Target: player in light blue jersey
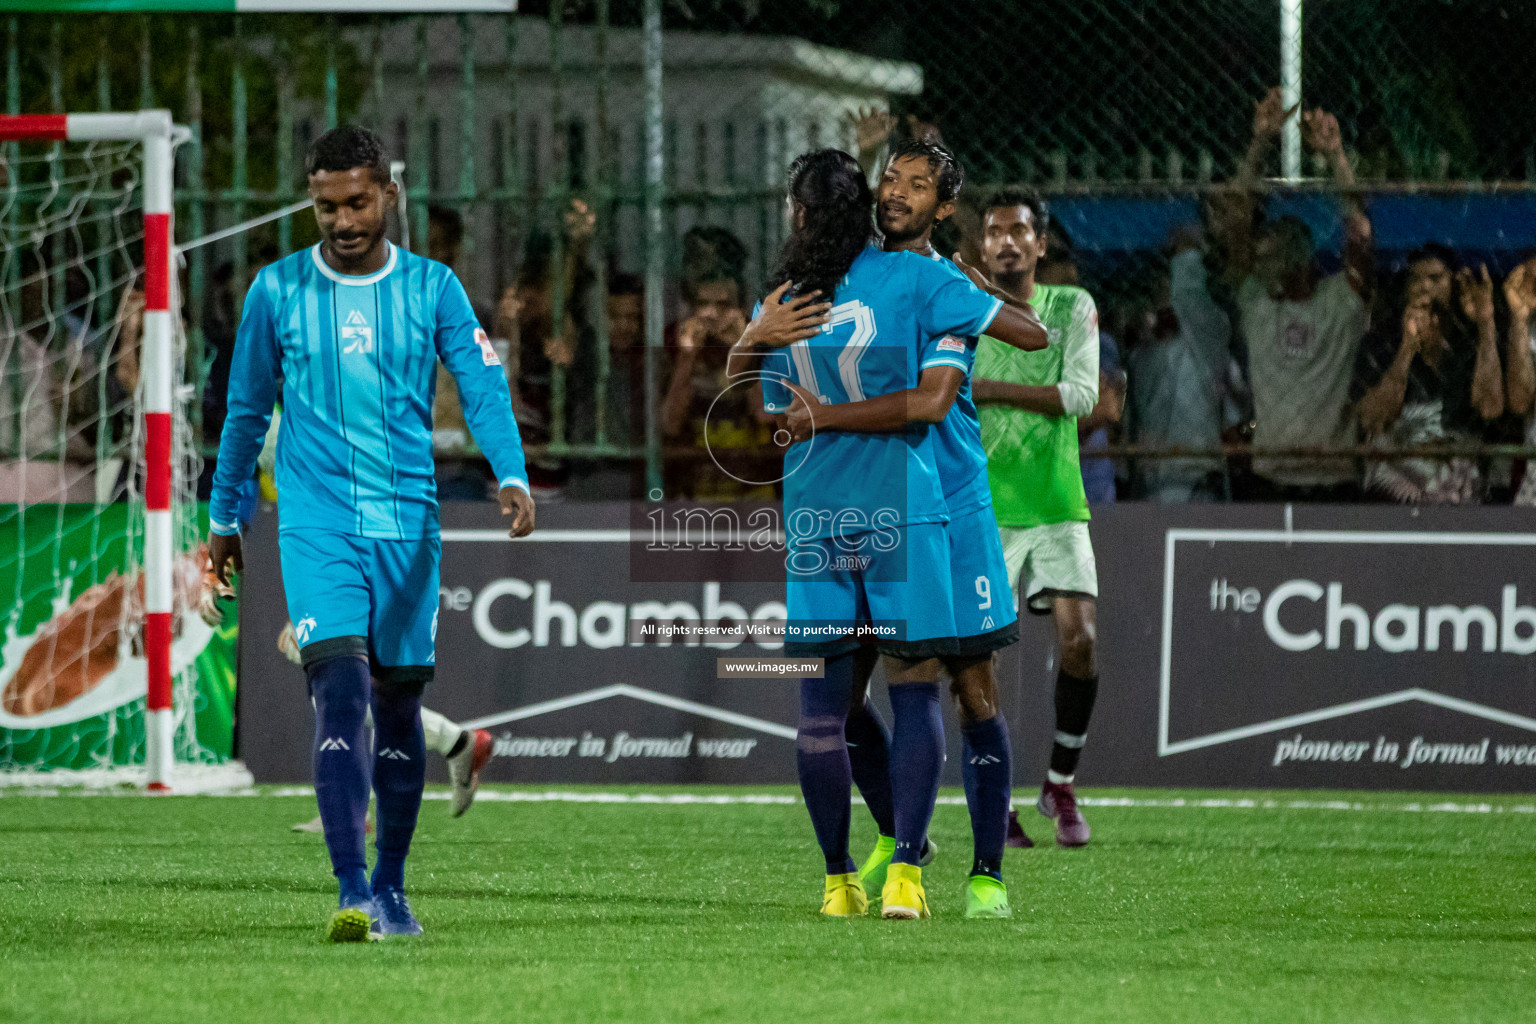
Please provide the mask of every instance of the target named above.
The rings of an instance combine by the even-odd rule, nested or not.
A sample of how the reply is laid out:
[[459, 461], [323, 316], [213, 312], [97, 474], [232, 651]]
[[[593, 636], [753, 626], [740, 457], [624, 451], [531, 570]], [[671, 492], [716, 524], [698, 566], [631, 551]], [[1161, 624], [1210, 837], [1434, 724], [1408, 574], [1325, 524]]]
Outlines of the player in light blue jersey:
[[[823, 657], [823, 676], [803, 679], [797, 761], [801, 785], [827, 865], [823, 913], [840, 917], [864, 913], [868, 899], [848, 852], [850, 764], [843, 730], [852, 699], [855, 653], [862, 639], [879, 641], [896, 718], [891, 750], [894, 851], [882, 894], [885, 918], [928, 916], [920, 868], [944, 754], [935, 657], [953, 651], [955, 631], [945, 524], [948, 520], [931, 427], [922, 423], [892, 433], [831, 432], [790, 447], [785, 457], [784, 503], [788, 558], [786, 654]], [[734, 351], [743, 360], [761, 345], [774, 349], [763, 378], [765, 407], [786, 412], [795, 393], [825, 404], [851, 403], [917, 387], [923, 361], [946, 336], [989, 333], [1025, 347], [1042, 347], [1046, 337], [1031, 313], [982, 292], [954, 267], [911, 252], [883, 252], [873, 244], [872, 196], [855, 159], [837, 150], [823, 150], [797, 158], [791, 169], [790, 199], [795, 223], [778, 272], [779, 287], [765, 301]], [[801, 298], [782, 302], [791, 286]], [[830, 301], [808, 306], [819, 295]]]
[[[252, 475], [282, 379], [283, 407], [276, 462], [281, 567], [285, 592], [315, 708], [315, 790], [341, 900], [328, 929], [333, 942], [421, 933], [404, 893], [404, 867], [423, 795], [425, 751], [419, 699], [434, 670], [440, 546], [430, 421], [439, 358], [457, 380], [468, 424], [498, 477], [503, 513], [512, 517], [511, 536], [525, 536], [534, 526], [534, 511], [505, 375], [460, 283], [448, 267], [391, 246], [385, 236], [386, 215], [398, 199], [382, 144], [372, 132], [348, 125], [322, 134], [307, 154], [308, 185], [323, 242], [262, 269], [247, 294], [230, 377], [228, 406], [210, 504], [210, 557], [220, 582], [243, 567], [237, 515], [240, 486]], [[365, 825], [371, 780], [377, 799], [377, 860], [371, 881], [366, 874]], [[374, 736], [370, 751], [365, 719], [371, 710]]]
[[[797, 397], [786, 419], [795, 441], [835, 431], [892, 431], [932, 423], [937, 466], [950, 518], [947, 531], [956, 632], [955, 648], [941, 660], [950, 677], [962, 724], [962, 775], [973, 829], [974, 857], [967, 885], [967, 917], [1002, 918], [1011, 914], [1001, 873], [1011, 792], [1011, 747], [997, 692], [992, 653], [1016, 641], [1018, 628], [987, 475], [987, 459], [969, 383], [978, 337], [947, 335], [925, 350], [918, 387], [855, 403], [819, 405], [812, 396]], [[932, 248], [931, 236], [936, 223], [951, 215], [963, 184], [963, 170], [947, 147], [919, 140], [907, 140], [894, 145], [878, 186], [877, 220], [886, 250], [918, 253], [946, 263]], [[889, 759], [890, 736], [866, 696], [873, 663], [859, 664], [855, 697], [847, 725], [852, 774], [881, 834], [860, 875], [868, 889], [883, 884], [894, 848]]]

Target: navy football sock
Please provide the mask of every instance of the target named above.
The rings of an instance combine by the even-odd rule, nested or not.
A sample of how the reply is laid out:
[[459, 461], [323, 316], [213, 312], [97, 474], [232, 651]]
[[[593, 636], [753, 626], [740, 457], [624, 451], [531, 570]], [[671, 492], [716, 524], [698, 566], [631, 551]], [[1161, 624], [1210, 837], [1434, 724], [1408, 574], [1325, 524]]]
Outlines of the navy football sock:
[[334, 872], [340, 882], [343, 902], [367, 896], [365, 833], [370, 781], [370, 759], [365, 722], [370, 689], [367, 659], [356, 656], [340, 656], [319, 661], [306, 668], [317, 717], [313, 752], [315, 792]]
[[925, 847], [927, 831], [935, 805], [944, 756], [942, 716], [938, 684], [917, 682], [892, 685], [888, 690], [895, 718], [890, 757], [895, 815], [895, 863], [918, 864]]
[[895, 836], [895, 816], [890, 777], [890, 734], [866, 695], [864, 702], [853, 706], [849, 712], [845, 732], [853, 781], [875, 821], [882, 836]]
[[801, 709], [796, 748], [796, 766], [803, 795], [829, 874], [852, 873], [856, 868], [849, 854], [851, 771], [845, 737], [845, 726], [851, 701], [853, 654], [826, 659], [823, 679], [804, 678], [801, 684]]
[[420, 700], [418, 695], [377, 688], [373, 691], [373, 712], [375, 725], [374, 779], [377, 807], [377, 861], [372, 879], [372, 888], [376, 891], [386, 887], [403, 888], [405, 862], [417, 821], [425, 780], [425, 740], [420, 718]]
[[962, 727], [962, 777], [972, 826], [975, 858], [971, 874], [988, 874], [1000, 880], [1011, 792], [1011, 747], [1005, 719], [999, 714], [990, 719]]

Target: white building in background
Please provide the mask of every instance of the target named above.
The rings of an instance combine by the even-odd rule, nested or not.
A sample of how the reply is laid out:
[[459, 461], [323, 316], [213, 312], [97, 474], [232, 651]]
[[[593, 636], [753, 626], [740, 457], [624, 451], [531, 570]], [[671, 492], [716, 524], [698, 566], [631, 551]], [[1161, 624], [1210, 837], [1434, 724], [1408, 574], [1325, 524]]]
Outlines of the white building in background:
[[[664, 106], [668, 191], [688, 199], [667, 211], [665, 231], [674, 242], [695, 223], [730, 228], [748, 248], [748, 286], [756, 289], [762, 269], [770, 266], [782, 238], [782, 206], [778, 195], [789, 159], [808, 149], [831, 144], [854, 151], [850, 115], [866, 106], [887, 111], [892, 96], [915, 96], [923, 90], [922, 70], [913, 64], [871, 58], [793, 38], [668, 32], [664, 37]], [[407, 166], [407, 177], [414, 185], [424, 173], [436, 198], [460, 195], [464, 117], [462, 100], [465, 52], [474, 57], [473, 170], [475, 195], [486, 197], [511, 182], [504, 156], [515, 96], [516, 155], [525, 190], [546, 194], [556, 179], [556, 100], [578, 192], [597, 183], [597, 32], [589, 26], [566, 26], [560, 36], [562, 71], [557, 98], [552, 70], [550, 26], [541, 19], [519, 18], [516, 50], [509, 77], [506, 23], [500, 18], [471, 17], [468, 47], [455, 18], [428, 20], [429, 69], [425, 107], [427, 167]], [[640, 270], [645, 250], [638, 199], [643, 187], [644, 98], [641, 32], [634, 28], [613, 28], [607, 33], [607, 118], [613, 185], [634, 199], [619, 203], [612, 231], [619, 270]], [[514, 273], [528, 225], [524, 215], [513, 221], [492, 202], [475, 203], [466, 224], [469, 256], [460, 270], [473, 295], [487, 298]], [[380, 123], [396, 157], [408, 157], [418, 96], [417, 43], [413, 24], [387, 25], [381, 35], [384, 89]], [[318, 106], [308, 99], [298, 110], [301, 141], [323, 123]], [[347, 33], [366, 70], [373, 55], [374, 35], [365, 30]], [[372, 97], [360, 104], [361, 118], [373, 121]], [[757, 195], [726, 201], [726, 194], [743, 190]]]

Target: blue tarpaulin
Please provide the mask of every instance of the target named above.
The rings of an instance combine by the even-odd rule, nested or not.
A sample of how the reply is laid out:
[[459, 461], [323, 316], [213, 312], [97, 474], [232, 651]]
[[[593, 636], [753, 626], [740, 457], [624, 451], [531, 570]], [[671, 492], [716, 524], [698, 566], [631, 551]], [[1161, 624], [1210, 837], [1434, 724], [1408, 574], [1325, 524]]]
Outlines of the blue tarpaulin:
[[[1424, 195], [1386, 194], [1367, 197], [1367, 205], [1384, 268], [1398, 264], [1406, 252], [1427, 242], [1438, 242], [1457, 250], [1468, 263], [1486, 261], [1502, 274], [1536, 251], [1536, 193], [1521, 192], [1508, 194], [1475, 193]], [[1118, 257], [1132, 252], [1163, 250], [1175, 228], [1198, 221], [1198, 203], [1194, 196], [1162, 197], [1054, 197], [1051, 202], [1052, 217], [1069, 233], [1080, 256]], [[1335, 196], [1312, 193], [1282, 193], [1269, 196], [1267, 207], [1270, 216], [1293, 214], [1310, 224], [1321, 252], [1338, 253], [1344, 239]]]

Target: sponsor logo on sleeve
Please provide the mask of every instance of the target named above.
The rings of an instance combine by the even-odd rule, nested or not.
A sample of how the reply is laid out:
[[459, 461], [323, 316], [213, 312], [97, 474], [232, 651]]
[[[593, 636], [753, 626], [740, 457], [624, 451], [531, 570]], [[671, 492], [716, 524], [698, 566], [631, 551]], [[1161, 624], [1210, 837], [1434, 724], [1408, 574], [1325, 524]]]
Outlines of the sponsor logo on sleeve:
[[481, 351], [483, 364], [489, 366], [500, 366], [501, 362], [487, 334], [483, 328], [475, 328], [474, 338]]

